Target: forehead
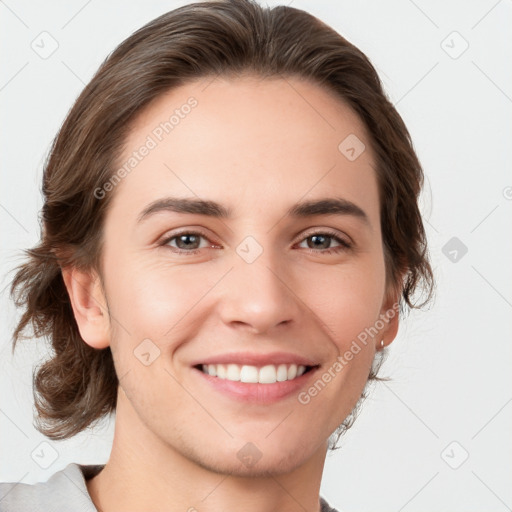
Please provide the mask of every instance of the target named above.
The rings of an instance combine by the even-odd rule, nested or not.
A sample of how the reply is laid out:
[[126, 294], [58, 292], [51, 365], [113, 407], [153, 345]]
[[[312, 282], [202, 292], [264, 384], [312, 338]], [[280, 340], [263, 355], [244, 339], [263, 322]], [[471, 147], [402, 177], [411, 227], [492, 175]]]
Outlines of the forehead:
[[[302, 198], [310, 199], [334, 192], [365, 207], [369, 214], [377, 214], [377, 188], [372, 149], [363, 123], [354, 111], [331, 92], [316, 84], [296, 78], [261, 79], [254, 76], [230, 79], [202, 79], [188, 83], [162, 94], [140, 113], [132, 124], [118, 166], [128, 171], [116, 187], [113, 208], [124, 210], [123, 214], [135, 218], [147, 203], [165, 195], [197, 196], [222, 203], [241, 213], [243, 209], [268, 209], [274, 204], [288, 207]], [[346, 158], [346, 140], [358, 151], [365, 150], [355, 159]]]

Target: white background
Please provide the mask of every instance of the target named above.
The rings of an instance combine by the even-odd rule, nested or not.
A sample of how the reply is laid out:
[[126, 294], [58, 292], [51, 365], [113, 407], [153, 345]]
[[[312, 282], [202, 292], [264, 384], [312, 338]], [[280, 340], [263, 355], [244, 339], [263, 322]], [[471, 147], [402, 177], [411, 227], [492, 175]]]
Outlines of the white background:
[[[512, 258], [512, 146], [511, 142], [512, 106], [512, 4], [510, 0], [461, 1], [291, 1], [291, 5], [305, 10], [324, 20], [367, 54], [381, 76], [389, 95], [408, 126], [427, 177], [422, 206], [438, 288], [436, 304], [429, 310], [413, 313], [401, 326], [381, 375], [392, 376], [392, 382], [378, 384], [338, 451], [327, 456], [321, 495], [341, 511], [504, 511], [512, 508], [512, 388], [509, 375], [512, 358]], [[0, 481], [41, 482], [70, 462], [103, 463], [109, 458], [114, 419], [90, 433], [62, 442], [48, 442], [56, 450], [57, 460], [44, 470], [30, 456], [45, 438], [33, 428], [32, 367], [46, 355], [42, 342], [26, 341], [11, 356], [10, 339], [18, 315], [7, 294], [13, 267], [22, 261], [22, 249], [34, 246], [38, 240], [42, 166], [50, 144], [71, 105], [108, 53], [132, 32], [155, 17], [187, 2], [58, 1], [37, 2], [6, 0], [0, 2], [1, 73], [0, 78], [1, 165], [0, 214], [1, 231], [0, 444]], [[45, 30], [59, 43], [56, 51], [45, 60], [30, 47]], [[443, 247], [455, 236], [469, 249], [456, 263], [443, 254]], [[456, 58], [464, 47], [464, 39], [470, 47]]]

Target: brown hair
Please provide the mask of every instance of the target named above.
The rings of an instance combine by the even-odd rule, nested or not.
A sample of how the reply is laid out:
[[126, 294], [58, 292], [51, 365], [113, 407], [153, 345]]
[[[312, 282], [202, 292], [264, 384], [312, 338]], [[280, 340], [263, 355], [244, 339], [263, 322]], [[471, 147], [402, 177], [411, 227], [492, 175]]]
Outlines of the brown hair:
[[[405, 307], [420, 308], [430, 301], [434, 290], [434, 278], [428, 259], [425, 233], [417, 202], [423, 183], [423, 172], [414, 150], [407, 128], [383, 90], [379, 77], [365, 54], [320, 20], [301, 10], [284, 6], [264, 9], [253, 0], [225, 0], [194, 3], [178, 8], [155, 19], [131, 35], [112, 52], [77, 99], [54, 140], [44, 167], [41, 240], [34, 248], [26, 250], [27, 262], [17, 267], [10, 291], [16, 305], [24, 310], [13, 335], [13, 352], [26, 327], [31, 324], [35, 337], [48, 337], [52, 350], [52, 356], [34, 371], [34, 397], [38, 415], [36, 429], [52, 439], [63, 439], [73, 436], [116, 409], [118, 382], [110, 349], [97, 350], [86, 344], [81, 338], [60, 269], [69, 265], [97, 272], [101, 278], [102, 227], [113, 193], [99, 199], [93, 192], [111, 179], [132, 121], [152, 100], [169, 90], [197, 78], [239, 75], [248, 72], [260, 77], [297, 77], [309, 80], [326, 88], [351, 107], [365, 123], [375, 154], [387, 281], [401, 293], [400, 314], [405, 313]], [[412, 303], [412, 296], [421, 282], [427, 293], [427, 299], [420, 305]], [[338, 435], [350, 426], [354, 418], [350, 418], [338, 429]], [[368, 381], [380, 379], [372, 367]]]

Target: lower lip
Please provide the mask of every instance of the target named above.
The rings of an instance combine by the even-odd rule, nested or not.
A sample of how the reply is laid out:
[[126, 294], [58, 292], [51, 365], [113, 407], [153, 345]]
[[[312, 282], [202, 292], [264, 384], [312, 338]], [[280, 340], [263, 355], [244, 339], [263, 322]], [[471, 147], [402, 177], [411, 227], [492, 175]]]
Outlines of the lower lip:
[[271, 384], [251, 383], [247, 383], [214, 377], [207, 374], [196, 368], [192, 369], [201, 375], [210, 386], [217, 391], [234, 399], [243, 402], [248, 402], [262, 404], [271, 404], [279, 401], [298, 393], [319, 367], [315, 367], [304, 374], [289, 381], [276, 382]]

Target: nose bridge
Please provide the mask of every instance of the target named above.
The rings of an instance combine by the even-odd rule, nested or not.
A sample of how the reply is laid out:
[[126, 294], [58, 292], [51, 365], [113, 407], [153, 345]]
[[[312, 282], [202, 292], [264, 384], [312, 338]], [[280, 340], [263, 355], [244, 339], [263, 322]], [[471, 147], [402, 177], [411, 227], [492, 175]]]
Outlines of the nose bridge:
[[259, 332], [263, 332], [284, 323], [296, 320], [300, 309], [299, 300], [290, 288], [289, 277], [279, 256], [274, 249], [264, 248], [253, 239], [249, 236], [237, 246], [234, 256], [233, 268], [225, 283], [225, 293], [221, 308], [221, 317], [226, 324], [237, 325], [243, 324], [251, 327]]

